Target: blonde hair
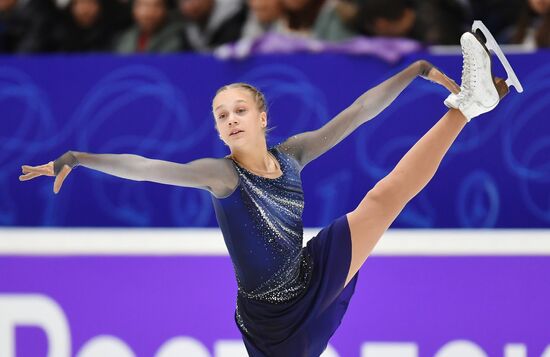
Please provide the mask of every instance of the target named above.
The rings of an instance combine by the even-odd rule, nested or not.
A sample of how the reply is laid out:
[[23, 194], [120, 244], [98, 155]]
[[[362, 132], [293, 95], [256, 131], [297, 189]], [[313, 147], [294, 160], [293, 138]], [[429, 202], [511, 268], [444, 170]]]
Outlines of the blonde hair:
[[223, 91], [230, 89], [244, 89], [251, 93], [253, 98], [257, 105], [260, 112], [267, 112], [267, 106], [266, 102], [265, 97], [262, 92], [255, 87], [249, 84], [240, 82], [238, 83], [233, 83], [222, 87], [216, 92], [216, 96]]
[[[215, 96], [224, 91], [230, 89], [243, 89], [249, 92], [254, 100], [260, 112], [268, 113], [267, 103], [264, 94], [260, 90], [253, 86], [249, 84], [241, 82], [237, 82], [239, 83], [234, 83], [226, 85], [218, 89]], [[264, 129], [266, 134], [275, 128], [273, 127], [269, 127]]]

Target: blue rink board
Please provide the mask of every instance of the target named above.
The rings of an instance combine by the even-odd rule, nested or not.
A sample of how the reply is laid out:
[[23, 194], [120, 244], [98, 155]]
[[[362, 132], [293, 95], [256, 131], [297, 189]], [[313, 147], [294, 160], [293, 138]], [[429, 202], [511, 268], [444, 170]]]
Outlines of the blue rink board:
[[[264, 91], [270, 104], [269, 125], [275, 127], [269, 137], [273, 145], [294, 134], [318, 128], [370, 88], [418, 58], [428, 59], [460, 83], [461, 56], [435, 56], [419, 53], [394, 66], [375, 58], [343, 55], [260, 56], [249, 60], [224, 62], [202, 55], [141, 56], [131, 57], [102, 56], [0, 57], [0, 222], [1, 226], [149, 226], [156, 227], [217, 226], [209, 194], [200, 190], [124, 180], [82, 168], [71, 173], [57, 196], [52, 193], [53, 178], [41, 178], [23, 183], [17, 180], [22, 164], [39, 165], [54, 159], [69, 149], [97, 153], [129, 153], [183, 163], [203, 157], [220, 157], [229, 153], [215, 133], [210, 102], [217, 88], [230, 82], [243, 81], [252, 83]], [[462, 133], [431, 183], [406, 207], [393, 226], [428, 228], [486, 227], [491, 228], [550, 228], [550, 51], [542, 51], [533, 55], [514, 55], [508, 56], [526, 90], [519, 96], [514, 90], [493, 112], [473, 120]], [[304, 226], [322, 226], [354, 208], [373, 185], [392, 169], [405, 152], [445, 113], [445, 89], [418, 78], [389, 108], [304, 169], [302, 175], [306, 200]]]

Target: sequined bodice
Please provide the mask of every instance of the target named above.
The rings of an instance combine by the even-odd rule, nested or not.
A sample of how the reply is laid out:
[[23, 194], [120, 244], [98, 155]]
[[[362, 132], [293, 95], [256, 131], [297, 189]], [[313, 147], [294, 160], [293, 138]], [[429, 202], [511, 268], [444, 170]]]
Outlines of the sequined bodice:
[[234, 266], [240, 295], [245, 297], [274, 303], [287, 301], [301, 294], [306, 287], [311, 273], [311, 261], [302, 248], [303, 235], [302, 214], [304, 203], [299, 168], [294, 159], [274, 147], [269, 150], [279, 162], [283, 173], [279, 178], [271, 179], [253, 174], [233, 161], [234, 166], [240, 180], [234, 192], [225, 198], [212, 197], [217, 219]]

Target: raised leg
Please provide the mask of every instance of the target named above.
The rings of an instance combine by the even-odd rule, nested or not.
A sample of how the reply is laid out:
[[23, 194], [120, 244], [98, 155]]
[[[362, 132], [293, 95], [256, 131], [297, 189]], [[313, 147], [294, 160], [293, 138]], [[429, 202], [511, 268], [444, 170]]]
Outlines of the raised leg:
[[345, 284], [351, 280], [370, 254], [381, 237], [402, 210], [406, 204], [424, 188], [434, 175], [444, 156], [467, 122], [465, 117], [459, 110], [451, 109], [414, 145], [391, 172], [370, 190], [355, 210], [347, 214], [348, 223], [350, 227], [352, 244], [352, 257], [348, 275]]

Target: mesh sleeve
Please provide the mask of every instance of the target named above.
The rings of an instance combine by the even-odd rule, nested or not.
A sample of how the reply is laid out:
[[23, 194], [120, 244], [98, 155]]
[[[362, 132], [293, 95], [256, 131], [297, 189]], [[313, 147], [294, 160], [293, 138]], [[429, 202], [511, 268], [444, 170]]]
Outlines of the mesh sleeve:
[[205, 189], [217, 197], [225, 197], [233, 191], [238, 183], [238, 176], [230, 160], [223, 158], [203, 158], [184, 164], [147, 158], [131, 154], [95, 154], [71, 151], [78, 161], [79, 165], [115, 176], [136, 181], [146, 181], [178, 186]]
[[397, 98], [400, 93], [419, 75], [426, 76], [433, 66], [428, 62], [421, 60], [410, 65], [395, 75], [363, 94], [351, 105], [319, 129], [302, 133], [291, 137], [279, 145], [280, 149], [295, 158], [302, 168], [308, 163], [329, 150], [346, 137], [362, 124], [375, 117]]

